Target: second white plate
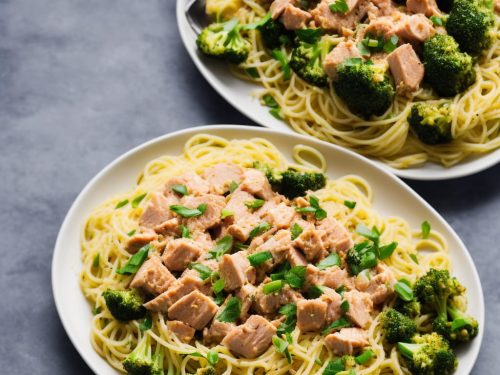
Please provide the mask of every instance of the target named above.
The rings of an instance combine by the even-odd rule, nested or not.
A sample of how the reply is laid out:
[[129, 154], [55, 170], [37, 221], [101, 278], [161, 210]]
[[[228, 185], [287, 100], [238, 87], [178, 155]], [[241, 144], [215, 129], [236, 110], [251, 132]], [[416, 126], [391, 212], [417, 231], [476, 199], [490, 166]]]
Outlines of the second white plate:
[[[262, 126], [290, 133], [295, 133], [286, 123], [275, 118], [268, 112], [252, 94], [261, 87], [239, 79], [230, 73], [225, 64], [201, 55], [196, 46], [196, 35], [189, 25], [184, 11], [190, 0], [177, 0], [177, 23], [182, 40], [191, 58], [201, 73], [210, 84], [223, 98], [244, 115]], [[403, 178], [419, 180], [443, 180], [461, 177], [477, 173], [500, 162], [500, 149], [492, 152], [467, 159], [452, 167], [447, 168], [434, 163], [427, 163], [421, 167], [402, 169], [393, 168], [377, 160], [373, 161], [380, 166]]]

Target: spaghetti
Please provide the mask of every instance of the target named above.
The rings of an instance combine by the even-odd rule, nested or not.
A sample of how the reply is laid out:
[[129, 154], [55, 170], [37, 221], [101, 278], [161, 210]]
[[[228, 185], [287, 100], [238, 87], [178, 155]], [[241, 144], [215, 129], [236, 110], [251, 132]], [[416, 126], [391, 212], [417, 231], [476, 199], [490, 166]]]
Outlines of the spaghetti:
[[[255, 359], [236, 358], [225, 346], [219, 345], [211, 349], [196, 339], [192, 345], [182, 342], [167, 329], [166, 318], [162, 313], [152, 313], [152, 328], [144, 332], [140, 330], [138, 321], [122, 322], [115, 320], [106, 307], [102, 294], [107, 288], [127, 288], [131, 277], [120, 275], [115, 271], [131, 257], [125, 248], [131, 233], [137, 229], [138, 222], [151, 193], [159, 190], [169, 178], [180, 175], [188, 171], [200, 172], [209, 166], [222, 162], [231, 162], [249, 168], [256, 160], [277, 169], [284, 169], [291, 166], [296, 169], [310, 171], [316, 168], [303, 160], [304, 152], [317, 159], [322, 172], [326, 170], [326, 164], [322, 155], [315, 149], [299, 145], [294, 149], [295, 163], [289, 163], [273, 144], [264, 139], [230, 140], [208, 134], [200, 134], [193, 137], [186, 143], [183, 154], [178, 156], [165, 155], [149, 162], [139, 176], [136, 185], [129, 191], [111, 198], [96, 208], [88, 218], [83, 228], [81, 242], [83, 267], [80, 282], [83, 293], [94, 307], [90, 336], [92, 344], [96, 351], [116, 369], [123, 371], [122, 362], [131, 352], [143, 335], [150, 335], [153, 341], [163, 349], [166, 374], [182, 374], [195, 373], [197, 368], [208, 365], [205, 358], [188, 355], [197, 352], [205, 356], [211, 350], [217, 350], [220, 359], [217, 368], [217, 373], [226, 374], [322, 374], [332, 354], [324, 345], [324, 336], [317, 334], [301, 334], [297, 328], [292, 333], [293, 343], [289, 348], [294, 360], [291, 364], [272, 347]], [[420, 230], [413, 230], [403, 218], [395, 217], [383, 218], [373, 207], [373, 194], [369, 183], [360, 176], [347, 175], [337, 179], [328, 181], [326, 187], [315, 192], [325, 210], [352, 232], [359, 223], [380, 228], [382, 242], [397, 241], [398, 247], [391, 257], [385, 261], [398, 279], [402, 277], [412, 281], [432, 267], [449, 269], [451, 265], [445, 240], [440, 233], [432, 230], [428, 239], [423, 239]], [[356, 374], [407, 373], [399, 359], [395, 349], [384, 348], [379, 320], [376, 316], [368, 329], [370, 347], [375, 355], [369, 366], [357, 365]], [[429, 323], [424, 315], [417, 324], [425, 328]], [[357, 202], [352, 210], [344, 205], [345, 200]], [[353, 233], [354, 242], [361, 241], [360, 236]]]

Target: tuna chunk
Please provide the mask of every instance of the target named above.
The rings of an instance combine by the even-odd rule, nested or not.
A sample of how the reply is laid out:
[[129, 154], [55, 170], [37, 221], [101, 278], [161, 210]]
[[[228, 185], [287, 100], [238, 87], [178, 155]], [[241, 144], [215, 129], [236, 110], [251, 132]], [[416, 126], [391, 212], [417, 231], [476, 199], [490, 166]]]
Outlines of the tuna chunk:
[[196, 290], [180, 299], [171, 306], [168, 310], [168, 315], [169, 319], [178, 320], [187, 324], [197, 330], [203, 329], [212, 319], [217, 311], [218, 307], [211, 298]]
[[245, 170], [243, 174], [243, 181], [240, 186], [241, 190], [246, 191], [255, 196], [262, 199], [266, 200], [272, 198], [274, 194], [268, 181], [264, 173], [258, 170], [250, 168]]
[[173, 215], [169, 208], [171, 204], [172, 205], [177, 203], [178, 199], [173, 196], [166, 197], [162, 194], [158, 192], [152, 194], [151, 198], [148, 203], [146, 207], [139, 220], [139, 225], [143, 227], [149, 228], [153, 228], [172, 218]]
[[261, 245], [256, 248], [255, 253], [265, 251], [271, 252], [275, 264], [283, 262], [287, 257], [289, 251], [291, 247], [291, 235], [289, 231], [285, 230], [279, 230], [275, 235], [271, 237]]
[[324, 240], [327, 244], [331, 253], [333, 251], [338, 252], [346, 252], [353, 246], [353, 242], [351, 236], [349, 232], [343, 225], [333, 218], [327, 218], [322, 220], [320, 224], [317, 228], [321, 230], [325, 231], [326, 235]]
[[257, 288], [251, 284], [246, 284], [241, 287], [241, 289], [236, 293], [236, 297], [238, 297], [242, 303], [240, 316], [242, 319], [246, 319], [249, 311], [252, 305], [255, 293]]
[[301, 266], [305, 266], [309, 265], [303, 254], [298, 250], [292, 247], [291, 247], [288, 252], [287, 254], [287, 258], [289, 262], [292, 267]]
[[344, 293], [344, 298], [348, 301], [349, 305], [349, 309], [346, 313], [347, 317], [355, 324], [363, 328], [368, 328], [372, 320], [370, 313], [373, 308], [373, 303], [369, 294], [355, 290]]
[[286, 8], [290, 5], [295, 5], [297, 1], [293, 0], [274, 0], [270, 7], [270, 11], [273, 19], [275, 20], [279, 18]]
[[313, 261], [318, 260], [322, 258], [329, 253], [326, 250], [327, 244], [324, 243], [323, 239], [326, 235], [326, 231], [309, 228], [303, 231], [293, 242], [294, 246], [302, 250], [305, 256], [308, 261]]
[[322, 284], [328, 287], [335, 289], [341, 286], [344, 286], [349, 289], [353, 289], [353, 281], [351, 277], [350, 277], [345, 269], [342, 269], [337, 266], [333, 266], [326, 269], [320, 272], [321, 277], [322, 281]]
[[264, 282], [257, 289], [255, 293], [254, 308], [258, 313], [263, 315], [268, 314], [274, 313], [282, 306], [289, 303], [295, 302], [303, 298], [302, 297], [301, 294], [292, 289], [287, 285], [277, 293], [264, 294], [263, 289]]
[[247, 258], [246, 252], [241, 251], [231, 255], [226, 254], [222, 257], [219, 263], [219, 270], [221, 277], [224, 281], [225, 289], [227, 291], [231, 291], [242, 287], [245, 283], [249, 282], [251, 283], [255, 282], [255, 269], [250, 264]]
[[130, 285], [131, 287], [140, 289], [150, 294], [155, 296], [164, 292], [176, 279], [162, 263], [160, 257], [156, 255], [152, 255], [147, 261], [145, 261], [139, 270], [135, 275]]
[[195, 290], [199, 290], [205, 294], [211, 294], [211, 287], [203, 282], [196, 270], [187, 270], [181, 277], [171, 284], [167, 290], [152, 300], [143, 305], [149, 310], [166, 313], [170, 306], [181, 298]]
[[255, 358], [262, 354], [271, 345], [272, 337], [276, 331], [276, 327], [269, 322], [264, 318], [258, 315], [252, 315], [244, 324], [239, 326], [227, 334], [221, 343], [224, 345], [233, 353], [249, 359]]
[[401, 94], [416, 91], [423, 79], [424, 75], [424, 68], [418, 56], [410, 44], [403, 44], [394, 50], [387, 58], [390, 70], [395, 80], [397, 91]]
[[191, 232], [200, 231], [204, 231], [213, 227], [221, 223], [221, 211], [225, 205], [225, 201], [224, 197], [219, 195], [208, 194], [198, 197], [186, 196], [182, 198], [180, 204], [189, 208], [196, 208], [202, 204], [206, 204], [206, 211], [201, 215], [196, 217], [184, 219], [182, 219]]
[[419, 13], [423, 14], [428, 17], [435, 15], [439, 15], [441, 14], [439, 10], [435, 0], [407, 0], [406, 5], [407, 9], [412, 13]]
[[193, 338], [195, 333], [195, 329], [184, 323], [180, 321], [175, 320], [173, 321], [167, 321], [167, 328], [176, 335], [178, 339], [185, 343], [186, 343], [190, 342]]
[[207, 194], [209, 191], [209, 183], [202, 178], [194, 172], [188, 172], [183, 175], [178, 177], [174, 177], [169, 180], [166, 184], [164, 188], [164, 195], [167, 196], [178, 194], [171, 189], [175, 185], [182, 185], [187, 186], [188, 194], [196, 196]]
[[325, 341], [326, 346], [330, 348], [335, 354], [340, 355], [346, 355], [344, 354], [352, 355], [356, 351], [368, 345], [369, 344], [367, 332], [363, 330], [358, 328], [342, 328], [340, 331], [326, 336]]
[[340, 318], [342, 314], [341, 306], [342, 300], [341, 296], [334, 290], [329, 288], [325, 288], [325, 292], [319, 298], [327, 304], [326, 315], [326, 324], [330, 324]]
[[229, 191], [229, 187], [232, 181], [238, 184], [241, 182], [243, 172], [243, 168], [238, 165], [231, 163], [220, 163], [207, 168], [203, 172], [203, 176], [205, 180], [209, 182], [210, 188], [210, 193], [221, 195]]
[[286, 203], [282, 202], [266, 210], [263, 218], [270, 224], [278, 229], [285, 229], [290, 227], [292, 221], [296, 216], [294, 208], [285, 204]]
[[229, 226], [227, 232], [238, 240], [244, 242], [247, 240], [252, 229], [261, 221], [257, 216], [251, 213], [245, 203], [254, 199], [255, 199], [250, 193], [240, 190], [236, 190], [230, 197], [225, 209], [232, 212], [234, 214], [229, 219], [230, 226]]
[[363, 31], [361, 37], [362, 38], [368, 35], [375, 36], [383, 36], [388, 39], [395, 34], [395, 29], [397, 20], [395, 18], [388, 16], [382, 16], [371, 20], [367, 27]]
[[339, 43], [325, 58], [323, 62], [323, 65], [326, 72], [331, 79], [335, 79], [337, 71], [337, 66], [341, 64], [345, 59], [352, 58], [360, 58], [361, 56], [357, 47], [355, 43], [351, 40]]
[[284, 10], [281, 16], [281, 21], [287, 30], [295, 30], [303, 28], [306, 26], [306, 22], [310, 20], [312, 16], [308, 12], [301, 9], [297, 7], [292, 5], [288, 5]]
[[325, 286], [329, 288], [335, 289], [339, 287], [344, 286], [349, 289], [353, 289], [353, 282], [345, 269], [342, 269], [337, 266], [330, 267], [324, 270], [320, 270], [312, 264], [308, 264], [306, 268], [306, 286], [321, 285]]
[[158, 235], [152, 230], [147, 229], [135, 234], [127, 241], [126, 250], [130, 253], [136, 253], [139, 249], [158, 238]]
[[381, 304], [394, 295], [394, 285], [396, 282], [393, 272], [384, 263], [379, 263], [375, 269], [376, 273], [369, 278], [364, 277], [360, 274], [355, 280], [356, 288], [370, 295], [374, 305]]
[[236, 328], [236, 325], [233, 323], [222, 322], [214, 319], [212, 323], [209, 328], [205, 328], [203, 331], [203, 341], [205, 345], [216, 345], [220, 343], [230, 332]]
[[406, 17], [399, 22], [396, 26], [394, 32], [403, 40], [410, 43], [414, 44], [418, 44], [423, 42], [431, 37], [435, 34], [435, 30], [432, 25], [431, 21], [422, 14], [417, 14], [410, 16]]
[[179, 230], [179, 222], [178, 218], [172, 218], [154, 227], [155, 232], [164, 236], [174, 236], [178, 234]]
[[297, 325], [301, 332], [305, 332], [316, 331], [320, 330], [325, 323], [326, 319], [327, 303], [320, 299], [314, 299], [310, 300], [301, 300], [297, 302]]
[[364, 18], [367, 13], [367, 7], [365, 1], [348, 1], [355, 7], [350, 8], [348, 12], [344, 14], [332, 12], [329, 7], [331, 0], [322, 0], [311, 12], [317, 26], [327, 30], [337, 31], [340, 35], [342, 33], [344, 28], [349, 29], [354, 29], [361, 19]]
[[188, 238], [179, 238], [168, 242], [168, 243], [162, 255], [162, 260], [169, 270], [174, 271], [182, 271], [186, 269], [188, 265], [199, 257], [203, 252], [202, 248], [194, 241]]

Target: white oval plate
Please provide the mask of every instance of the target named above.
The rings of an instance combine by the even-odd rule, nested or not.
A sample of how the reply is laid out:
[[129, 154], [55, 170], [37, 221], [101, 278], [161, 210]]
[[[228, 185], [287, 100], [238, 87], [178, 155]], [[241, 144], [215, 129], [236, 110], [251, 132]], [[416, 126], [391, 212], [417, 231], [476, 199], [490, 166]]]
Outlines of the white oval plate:
[[[286, 123], [275, 118], [267, 111], [253, 95], [261, 86], [237, 78], [228, 71], [227, 66], [219, 61], [208, 58], [200, 54], [195, 43], [196, 35], [188, 23], [184, 10], [190, 0], [177, 0], [177, 21], [180, 35], [187, 51], [200, 72], [215, 90], [236, 109], [255, 122], [265, 127], [292, 133], [295, 132]], [[487, 154], [471, 157], [452, 167], [447, 168], [430, 162], [421, 167], [402, 169], [393, 168], [382, 162], [374, 159], [372, 160], [382, 167], [403, 178], [418, 180], [442, 180], [462, 177], [480, 172], [500, 162], [500, 148]]]
[[423, 220], [428, 220], [433, 228], [442, 233], [448, 242], [454, 268], [453, 272], [468, 289], [469, 312], [478, 319], [481, 328], [478, 337], [465, 349], [459, 352], [459, 367], [456, 374], [468, 374], [472, 368], [479, 352], [483, 334], [484, 320], [484, 303], [482, 289], [477, 271], [467, 250], [455, 232], [435, 210], [400, 180], [374, 163], [351, 151], [312, 138], [290, 133], [283, 133], [275, 130], [237, 125], [224, 125], [191, 128], [157, 138], [141, 145], [119, 157], [93, 178], [81, 192], [71, 207], [62, 225], [56, 242], [52, 265], [52, 286], [57, 309], [64, 327], [74, 346], [92, 370], [99, 375], [118, 373], [107, 362], [96, 353], [90, 343], [91, 308], [81, 291], [79, 285], [79, 274], [82, 266], [80, 258], [80, 237], [82, 228], [86, 219], [93, 209], [107, 199], [120, 192], [129, 190], [135, 183], [138, 175], [149, 161], [165, 154], [179, 155], [183, 150], [183, 146], [191, 136], [201, 133], [208, 133], [231, 139], [261, 137], [270, 141], [287, 157], [291, 156], [294, 145], [303, 144], [316, 148], [324, 155], [328, 164], [327, 174], [331, 179], [354, 173], [362, 176], [371, 184], [375, 198], [374, 207], [384, 216], [398, 215], [406, 219], [412, 227], [417, 228]]

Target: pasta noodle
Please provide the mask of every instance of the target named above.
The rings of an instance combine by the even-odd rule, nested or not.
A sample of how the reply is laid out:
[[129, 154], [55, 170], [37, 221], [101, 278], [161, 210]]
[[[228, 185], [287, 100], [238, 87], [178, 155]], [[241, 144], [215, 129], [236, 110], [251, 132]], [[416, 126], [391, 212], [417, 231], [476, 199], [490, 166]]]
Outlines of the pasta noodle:
[[[281, 170], [291, 165], [272, 143], [262, 138], [243, 140], [229, 140], [211, 135], [200, 134], [191, 138], [186, 144], [182, 155], [177, 156], [165, 155], [149, 162], [139, 176], [135, 187], [106, 201], [94, 210], [87, 220], [82, 232], [81, 244], [83, 269], [81, 273], [80, 282], [83, 293], [94, 307], [90, 336], [92, 344], [96, 351], [118, 370], [123, 371], [122, 362], [133, 349], [142, 335], [147, 334], [164, 349], [166, 374], [186, 374], [196, 372], [197, 367], [206, 366], [206, 359], [186, 355], [197, 351], [205, 356], [210, 349], [197, 340], [193, 345], [182, 342], [168, 330], [165, 317], [157, 313], [152, 314], [153, 328], [141, 333], [138, 321], [122, 322], [115, 320], [106, 308], [102, 293], [108, 288], [126, 288], [131, 277], [117, 274], [116, 270], [126, 262], [130, 255], [125, 249], [129, 233], [137, 228], [139, 218], [148, 200], [148, 195], [134, 208], [130, 203], [116, 209], [117, 204], [159, 190], [168, 179], [189, 170], [200, 172], [205, 168], [218, 162], [231, 162], [248, 167], [256, 160]], [[397, 278], [404, 277], [412, 281], [419, 275], [425, 273], [430, 266], [450, 269], [446, 241], [438, 232], [432, 231], [428, 239], [422, 239], [420, 231], [414, 231], [402, 217], [381, 217], [373, 207], [374, 198], [370, 184], [360, 176], [347, 175], [336, 179], [329, 180], [326, 187], [316, 192], [324, 209], [352, 231], [361, 222], [370, 227], [375, 224], [382, 231], [381, 242], [397, 241], [399, 246], [387, 262]], [[224, 374], [321, 374], [332, 355], [323, 344], [324, 337], [316, 334], [301, 334], [297, 328], [292, 334], [294, 344], [289, 347], [295, 361], [290, 366], [286, 359], [272, 347], [254, 360], [240, 359], [232, 355], [226, 347], [220, 345], [214, 348], [219, 354], [218, 370]], [[402, 366], [394, 350], [386, 352], [383, 344], [379, 321], [376, 316], [369, 329], [369, 343], [376, 356], [369, 367], [358, 366], [356, 374], [409, 373]], [[294, 152], [295, 159], [294, 168], [301, 170], [311, 170], [314, 165], [305, 163], [301, 156], [306, 152], [316, 157], [322, 170], [326, 169], [325, 159], [318, 151], [305, 146], [297, 145]], [[349, 209], [342, 203], [346, 200], [356, 201], [355, 209]], [[422, 328], [429, 324], [424, 317], [418, 323]], [[359, 235], [353, 234], [355, 242], [360, 241]], [[413, 260], [418, 253], [419, 263]]]
[[[429, 146], [419, 142], [409, 130], [407, 119], [411, 106], [417, 101], [445, 102], [451, 100], [435, 98], [429, 89], [421, 88], [409, 98], [398, 95], [386, 113], [371, 120], [364, 120], [351, 113], [346, 106], [335, 94], [331, 85], [326, 90], [308, 84], [293, 73], [289, 81], [284, 80], [280, 64], [266, 53], [258, 31], [249, 31], [249, 40], [252, 46], [248, 59], [242, 65], [230, 67], [234, 74], [240, 78], [258, 83], [265, 88], [255, 93], [260, 98], [267, 94], [271, 94], [281, 108], [281, 115], [292, 128], [299, 133], [308, 135], [346, 147], [364, 155], [377, 158], [395, 168], [406, 168], [418, 166], [428, 162], [435, 162], [447, 167], [454, 165], [468, 157], [486, 153], [496, 149], [500, 146], [500, 63], [499, 16], [495, 14], [495, 36], [491, 47], [479, 60], [475, 67], [477, 78], [477, 82], [465, 92], [451, 99], [452, 125], [451, 129], [454, 140], [449, 144]], [[264, 16], [267, 11], [258, 0], [244, 0], [245, 5], [236, 14], [243, 24], [249, 24]], [[257, 69], [259, 77], [254, 79], [244, 72], [249, 68]], [[342, 37], [331, 36], [332, 42], [337, 43], [343, 41]]]

